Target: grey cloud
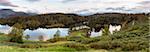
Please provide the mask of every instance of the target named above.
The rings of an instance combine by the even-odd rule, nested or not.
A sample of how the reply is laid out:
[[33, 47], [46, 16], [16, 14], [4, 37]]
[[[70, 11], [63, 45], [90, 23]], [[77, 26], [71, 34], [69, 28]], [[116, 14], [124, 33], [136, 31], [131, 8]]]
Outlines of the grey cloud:
[[150, 1], [143, 1], [138, 3], [138, 4], [147, 5], [145, 4], [150, 4]]
[[67, 3], [75, 1], [78, 1], [76, 0], [63, 0], [62, 3]]
[[143, 9], [150, 10], [150, 1], [144, 1], [137, 3], [142, 5], [138, 6], [136, 6], [135, 9], [139, 9], [139, 10]]
[[41, 0], [26, 0], [30, 2], [36, 2]]
[[131, 9], [127, 9], [124, 7], [119, 7], [115, 8], [111, 7], [109, 7], [107, 8], [105, 9], [108, 10], [120, 11], [118, 10], [123, 11], [134, 11]]
[[134, 11], [131, 9], [126, 9], [128, 10], [123, 10], [126, 11]]
[[124, 7], [119, 7], [115, 8], [111, 7], [107, 7], [109, 8], [106, 8], [106, 10], [124, 10], [126, 8]]
[[81, 12], [86, 12], [90, 10], [87, 9], [82, 9], [84, 10], [74, 11], [78, 13]]
[[0, 0], [0, 5], [3, 6], [9, 6], [14, 7], [18, 7], [18, 6], [13, 4], [10, 2], [8, 1], [10, 0]]
[[1, 6], [9, 6], [13, 7], [17, 7], [19, 6], [8, 3], [0, 3]]

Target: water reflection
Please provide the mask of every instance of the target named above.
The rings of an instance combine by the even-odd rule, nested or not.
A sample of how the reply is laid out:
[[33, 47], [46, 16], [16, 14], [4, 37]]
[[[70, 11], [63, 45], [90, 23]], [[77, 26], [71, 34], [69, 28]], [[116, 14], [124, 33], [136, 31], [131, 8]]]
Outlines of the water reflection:
[[7, 25], [0, 25], [0, 33], [9, 34], [7, 33], [11, 32], [12, 29], [13, 28]]
[[95, 32], [94, 30], [92, 31], [91, 32], [91, 36], [89, 37], [93, 37], [102, 36], [102, 30], [98, 31], [100, 32]]
[[[39, 40], [39, 36], [43, 35], [42, 36], [44, 37], [44, 41], [54, 37], [54, 35], [59, 29], [60, 33], [60, 37], [64, 37], [70, 35], [68, 34], [69, 32], [69, 28], [48, 28], [50, 29], [43, 28], [39, 28], [35, 30], [31, 30], [27, 29], [23, 32], [24, 36], [29, 35], [30, 36], [29, 40], [33, 40], [38, 41]], [[2, 33], [9, 34], [7, 33], [11, 32], [12, 29], [13, 28], [7, 25], [0, 25], [0, 33]], [[114, 31], [120, 31], [121, 27], [121, 25], [114, 26], [110, 25], [109, 28], [110, 33], [113, 34]], [[89, 37], [95, 37], [103, 35], [102, 34], [102, 30], [98, 31], [100, 32], [95, 32], [94, 30], [92, 31], [91, 32], [91, 36]]]
[[109, 25], [109, 31], [112, 35], [114, 32], [115, 31], [120, 31], [121, 27], [121, 25]]
[[37, 38], [40, 38], [38, 37], [42, 35], [44, 38], [44, 40], [49, 40], [47, 39], [53, 38], [54, 35], [59, 29], [60, 33], [60, 37], [64, 37], [68, 35], [69, 29], [70, 28], [52, 28], [48, 29], [44, 28], [39, 28], [35, 30], [31, 30], [27, 29], [24, 31], [24, 36], [28, 35], [32, 36], [28, 39], [31, 40], [40, 40]]

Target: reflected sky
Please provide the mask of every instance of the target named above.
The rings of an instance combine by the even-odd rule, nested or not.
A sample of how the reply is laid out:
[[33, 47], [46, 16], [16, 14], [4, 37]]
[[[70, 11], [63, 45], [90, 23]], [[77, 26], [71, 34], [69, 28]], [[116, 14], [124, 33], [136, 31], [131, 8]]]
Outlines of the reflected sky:
[[12, 29], [10, 26], [6, 25], [0, 25], [0, 33], [3, 33], [8, 34]]
[[[24, 36], [29, 35], [30, 36], [29, 40], [33, 40], [38, 41], [39, 40], [39, 36], [41, 36], [41, 34], [44, 38], [44, 40], [49, 40], [47, 39], [53, 38], [53, 37], [57, 30], [61, 31], [60, 32], [60, 36], [63, 37], [67, 36], [69, 31], [69, 28], [52, 28], [48, 29], [44, 28], [39, 28], [35, 30], [31, 30], [27, 29], [23, 32]], [[11, 32], [12, 29], [13, 28], [7, 25], [0, 25], [0, 33], [2, 33], [9, 34], [7, 33]]]
[[50, 38], [53, 38], [54, 35], [57, 31], [58, 29], [60, 32], [60, 36], [63, 37], [67, 36], [68, 34], [69, 28], [52, 28], [48, 29], [44, 28], [38, 28], [40, 29], [32, 30], [27, 29], [24, 31], [24, 35], [30, 35], [31, 36], [30, 40], [38, 40], [38, 37], [42, 35], [44, 36], [44, 40], [46, 40]]
[[[39, 36], [43, 35], [42, 36], [44, 37], [44, 41], [45, 41], [54, 37], [54, 35], [59, 29], [60, 33], [60, 37], [64, 37], [70, 35], [68, 34], [69, 32], [69, 28], [48, 28], [50, 29], [43, 28], [39, 28], [35, 30], [30, 30], [28, 29], [24, 30], [23, 34], [25, 35], [23, 36], [29, 35], [30, 36], [29, 40], [39, 41], [37, 40], [39, 40]], [[12, 29], [13, 28], [7, 25], [0, 25], [0, 33], [2, 33], [9, 34], [7, 33], [11, 32]], [[114, 26], [110, 25], [109, 30], [109, 31], [113, 33], [113, 31], [116, 31], [114, 30], [120, 31], [121, 27], [120, 25], [118, 26]], [[95, 37], [103, 35], [102, 34], [102, 30], [98, 31], [100, 32], [95, 32], [94, 30], [92, 31], [91, 32], [91, 36], [89, 37]]]
[[91, 34], [90, 38], [91, 37], [103, 36], [102, 35], [102, 30], [101, 30], [98, 32], [92, 31]]

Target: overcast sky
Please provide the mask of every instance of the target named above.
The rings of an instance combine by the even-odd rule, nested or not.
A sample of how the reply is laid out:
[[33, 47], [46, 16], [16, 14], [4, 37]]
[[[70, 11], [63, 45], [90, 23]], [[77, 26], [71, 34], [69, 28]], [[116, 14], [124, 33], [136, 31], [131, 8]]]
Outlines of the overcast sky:
[[0, 0], [0, 9], [12, 9], [16, 11], [32, 12], [39, 13], [59, 13], [57, 12], [66, 13], [82, 13], [80, 14], [85, 13], [96, 13], [111, 12], [116, 12], [131, 13], [147, 12], [150, 12], [150, 0]]

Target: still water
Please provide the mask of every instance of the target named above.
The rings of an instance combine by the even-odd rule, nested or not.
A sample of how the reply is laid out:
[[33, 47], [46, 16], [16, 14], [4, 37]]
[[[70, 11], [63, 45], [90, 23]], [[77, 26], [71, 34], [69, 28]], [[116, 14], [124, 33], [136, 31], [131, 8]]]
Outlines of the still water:
[[[60, 36], [63, 37], [70, 35], [68, 34], [69, 30], [69, 28], [48, 28], [50, 29], [43, 28], [39, 28], [34, 30], [30, 30], [28, 29], [24, 30], [23, 34], [25, 35], [23, 36], [29, 35], [30, 36], [29, 40], [39, 41], [37, 40], [39, 40], [39, 36], [41, 36], [41, 34], [44, 38], [44, 40], [49, 40], [47, 39], [53, 38], [54, 34], [59, 30], [60, 32]], [[9, 34], [7, 33], [11, 32], [12, 29], [13, 28], [7, 25], [0, 25], [0, 33]]]
[[47, 39], [53, 38], [54, 35], [59, 29], [60, 33], [60, 37], [64, 37], [69, 35], [68, 32], [69, 32], [69, 28], [52, 28], [48, 29], [44, 28], [39, 28], [35, 30], [31, 30], [27, 29], [24, 31], [24, 36], [29, 35], [30, 35], [29, 41], [30, 40], [40, 40], [37, 38], [40, 38], [38, 37], [42, 35], [44, 38], [44, 40], [49, 40]]
[[[44, 37], [44, 41], [54, 37], [54, 35], [59, 29], [60, 33], [60, 37], [64, 37], [70, 35], [68, 34], [69, 32], [69, 28], [47, 28], [49, 29], [43, 28], [37, 28], [39, 29], [31, 30], [27, 29], [23, 32], [24, 36], [29, 35], [30, 36], [29, 40], [39, 41], [37, 40], [39, 40], [39, 36], [43, 35], [42, 36]], [[7, 25], [0, 25], [0, 33], [9, 34], [7, 33], [11, 32], [12, 29], [13, 28]], [[114, 30], [115, 31], [117, 31], [115, 30], [120, 31], [121, 27], [120, 25], [116, 26], [109, 25], [111, 26], [109, 26], [109, 30], [111, 33], [112, 35]], [[98, 31], [100, 32], [95, 32], [94, 30], [92, 31], [91, 32], [91, 36], [89, 37], [95, 37], [103, 35], [102, 34], [102, 30]]]

